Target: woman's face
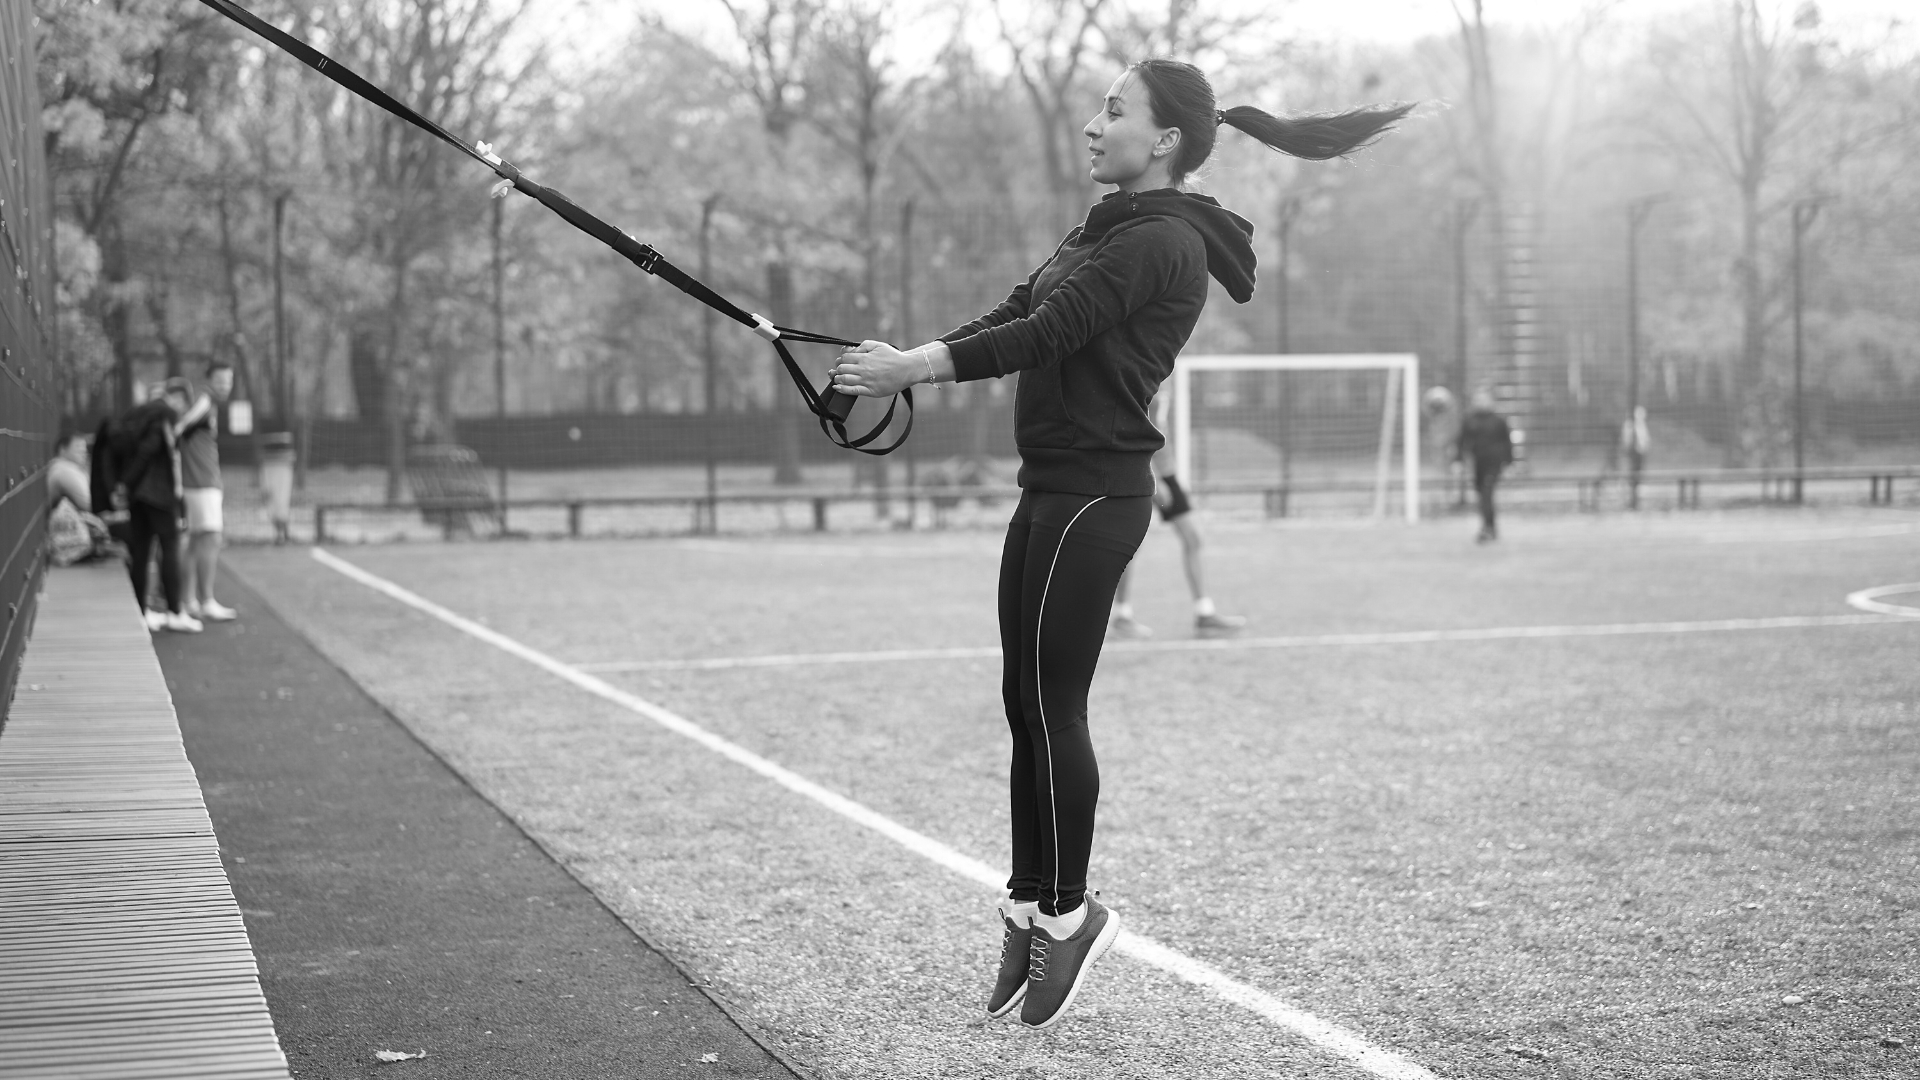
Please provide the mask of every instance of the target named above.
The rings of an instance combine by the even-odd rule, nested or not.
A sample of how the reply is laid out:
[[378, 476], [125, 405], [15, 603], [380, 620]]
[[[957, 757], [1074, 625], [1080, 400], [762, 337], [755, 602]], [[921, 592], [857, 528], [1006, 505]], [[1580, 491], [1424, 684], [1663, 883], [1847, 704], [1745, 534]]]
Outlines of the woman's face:
[[1125, 190], [1134, 191], [1170, 185], [1170, 177], [1152, 176], [1157, 182], [1142, 184], [1151, 174], [1166, 173], [1171, 151], [1179, 139], [1178, 129], [1160, 127], [1154, 122], [1145, 86], [1130, 72], [1123, 74], [1109, 90], [1100, 112], [1082, 130], [1089, 140], [1090, 176], [1096, 183], [1116, 185]]

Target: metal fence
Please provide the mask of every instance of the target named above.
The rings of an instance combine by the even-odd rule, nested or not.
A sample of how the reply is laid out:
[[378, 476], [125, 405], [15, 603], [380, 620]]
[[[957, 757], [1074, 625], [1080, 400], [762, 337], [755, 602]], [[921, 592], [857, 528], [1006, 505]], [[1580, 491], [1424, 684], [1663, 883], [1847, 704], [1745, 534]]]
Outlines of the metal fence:
[[44, 567], [44, 543], [47, 503], [45, 476], [58, 417], [53, 342], [55, 327], [52, 214], [41, 132], [31, 7], [22, 3], [0, 4], [0, 279], [0, 421], [0, 471], [6, 478], [0, 494], [0, 603], [6, 604], [0, 632], [0, 699], [10, 709], [22, 654], [32, 628]]

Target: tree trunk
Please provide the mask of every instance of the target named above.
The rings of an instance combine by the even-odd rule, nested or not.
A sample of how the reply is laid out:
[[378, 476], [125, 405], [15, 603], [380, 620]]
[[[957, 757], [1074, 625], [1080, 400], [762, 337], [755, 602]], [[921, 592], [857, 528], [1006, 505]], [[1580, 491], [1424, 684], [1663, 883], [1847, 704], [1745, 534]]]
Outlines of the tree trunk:
[[378, 424], [386, 415], [386, 387], [380, 361], [378, 329], [370, 325], [360, 325], [350, 329], [348, 343], [349, 378], [357, 417], [363, 424]]
[[[117, 414], [131, 408], [134, 403], [134, 379], [130, 335], [130, 320], [128, 306], [123, 300], [103, 300], [102, 321], [115, 358], [115, 376], [112, 408]], [[103, 261], [102, 278], [108, 287], [95, 291], [97, 297], [112, 297], [120, 294], [114, 286], [123, 286], [130, 275], [125, 240], [115, 229], [102, 245]]]

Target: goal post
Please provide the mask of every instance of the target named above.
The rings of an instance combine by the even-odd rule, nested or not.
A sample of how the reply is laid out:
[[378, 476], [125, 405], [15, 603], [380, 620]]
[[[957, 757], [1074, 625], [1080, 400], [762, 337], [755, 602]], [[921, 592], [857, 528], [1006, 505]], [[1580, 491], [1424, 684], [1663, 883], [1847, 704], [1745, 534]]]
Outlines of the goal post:
[[1182, 355], [1176, 362], [1172, 378], [1172, 437], [1177, 474], [1197, 487], [1202, 479], [1196, 471], [1195, 378], [1212, 373], [1277, 372], [1380, 373], [1384, 380], [1372, 466], [1373, 513], [1377, 518], [1386, 516], [1392, 469], [1391, 452], [1397, 421], [1401, 446], [1401, 483], [1404, 520], [1412, 522], [1419, 520], [1420, 495], [1419, 364], [1417, 355], [1405, 353], [1360, 354], [1240, 354]]

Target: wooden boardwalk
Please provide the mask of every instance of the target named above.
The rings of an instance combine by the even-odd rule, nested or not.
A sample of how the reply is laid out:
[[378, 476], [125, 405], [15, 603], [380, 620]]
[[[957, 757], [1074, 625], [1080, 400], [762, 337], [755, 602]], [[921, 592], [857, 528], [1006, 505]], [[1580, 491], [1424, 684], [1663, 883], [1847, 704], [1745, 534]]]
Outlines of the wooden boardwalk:
[[52, 570], [6, 726], [0, 730], [0, 1078], [122, 1078], [287, 1079], [289, 1074], [259, 983], [254, 955], [226, 875], [196, 776], [185, 754], [170, 695], [122, 569], [116, 566]]

